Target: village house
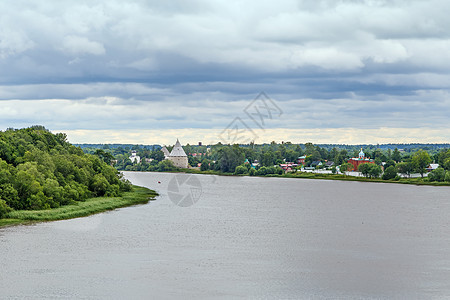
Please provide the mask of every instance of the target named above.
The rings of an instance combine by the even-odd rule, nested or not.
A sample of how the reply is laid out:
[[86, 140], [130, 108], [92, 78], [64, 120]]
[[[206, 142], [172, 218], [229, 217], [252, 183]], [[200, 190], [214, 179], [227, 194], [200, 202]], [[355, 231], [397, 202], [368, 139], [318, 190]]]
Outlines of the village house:
[[141, 160], [140, 156], [138, 156], [136, 151], [134, 149], [131, 153], [131, 156], [128, 158], [130, 159], [132, 163], [136, 163], [139, 164]]
[[300, 156], [299, 158], [298, 156], [297, 163], [297, 164], [301, 165], [305, 165], [306, 156]]

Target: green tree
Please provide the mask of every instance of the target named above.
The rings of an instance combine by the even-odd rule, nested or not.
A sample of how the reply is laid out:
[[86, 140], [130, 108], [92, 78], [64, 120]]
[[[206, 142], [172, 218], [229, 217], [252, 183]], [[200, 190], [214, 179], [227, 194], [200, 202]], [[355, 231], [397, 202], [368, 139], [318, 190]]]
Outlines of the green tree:
[[367, 163], [363, 163], [358, 166], [358, 171], [362, 173], [361, 174], [367, 178], [370, 177], [370, 173], [371, 167], [372, 164]]
[[397, 176], [397, 171], [395, 166], [391, 165], [386, 168], [382, 176], [383, 181], [384, 180], [388, 180], [393, 179]]
[[93, 181], [91, 185], [91, 189], [92, 189], [96, 196], [103, 196], [106, 192], [109, 186], [109, 184], [105, 177], [101, 174], [97, 174], [93, 177]]
[[177, 170], [178, 168], [174, 165], [172, 161], [168, 160], [164, 160], [160, 162], [159, 162], [156, 170], [160, 172], [173, 171]]
[[336, 174], [337, 172], [336, 166], [333, 165], [331, 168], [332, 174]]
[[239, 167], [238, 165], [235, 169], [235, 172], [233, 172], [237, 175], [239, 175], [247, 173], [247, 168], [245, 166], [241, 165]]
[[[445, 179], [446, 171], [441, 167], [438, 168], [430, 172], [428, 175], [429, 180], [432, 181], [443, 182]], [[447, 172], [449, 172], [448, 170]]]
[[12, 209], [7, 205], [5, 201], [0, 199], [0, 219], [5, 217], [11, 210], [12, 212]]
[[389, 160], [385, 163], [384, 168], [386, 169], [390, 166], [395, 166], [396, 164], [397, 163], [393, 160]]
[[391, 159], [398, 163], [399, 162], [401, 161], [401, 155], [400, 151], [396, 148], [395, 148], [391, 156]]
[[412, 163], [416, 172], [420, 173], [423, 179], [423, 175], [426, 171], [426, 169], [432, 161], [430, 156], [427, 151], [423, 150], [419, 150], [413, 155], [412, 159]]
[[450, 182], [450, 171], [446, 171], [445, 178], [444, 180], [447, 182]]
[[373, 178], [377, 178], [381, 175], [382, 171], [382, 170], [381, 166], [375, 164], [371, 164], [369, 171], [370, 177]]
[[340, 172], [345, 175], [346, 175], [346, 172], [350, 171], [352, 167], [352, 164], [348, 163], [344, 163], [340, 165]]
[[413, 170], [413, 167], [411, 163], [407, 162], [401, 162], [396, 165], [398, 172], [402, 174], [404, 176], [408, 176], [408, 178]]

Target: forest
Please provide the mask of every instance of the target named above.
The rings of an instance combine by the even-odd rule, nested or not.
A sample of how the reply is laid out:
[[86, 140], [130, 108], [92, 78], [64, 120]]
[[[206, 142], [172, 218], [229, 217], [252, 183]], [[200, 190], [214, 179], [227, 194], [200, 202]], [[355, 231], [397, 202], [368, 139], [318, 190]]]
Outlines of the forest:
[[91, 198], [100, 196], [113, 197], [119, 196], [124, 192], [130, 191], [132, 187], [128, 181], [122, 178], [117, 170], [103, 159], [95, 155], [85, 154], [82, 149], [69, 143], [64, 133], [53, 134], [42, 126], [34, 126], [23, 129], [8, 129], [0, 132], [0, 219], [13, 210], [34, 210], [55, 208]]

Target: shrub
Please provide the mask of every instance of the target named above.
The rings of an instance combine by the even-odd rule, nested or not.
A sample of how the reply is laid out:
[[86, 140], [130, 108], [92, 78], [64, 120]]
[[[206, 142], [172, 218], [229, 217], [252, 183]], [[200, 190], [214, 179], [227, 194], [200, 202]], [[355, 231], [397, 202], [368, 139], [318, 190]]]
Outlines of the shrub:
[[384, 172], [382, 176], [383, 181], [384, 180], [388, 180], [393, 179], [397, 176], [397, 171], [395, 167], [396, 166], [390, 165], [392, 166], [387, 167]]
[[247, 173], [247, 168], [244, 166], [240, 165], [241, 166], [237, 166], [235, 169], [235, 174], [238, 175], [239, 175]]
[[442, 182], [445, 180], [445, 173], [446, 173], [444, 169], [440, 167], [432, 171], [428, 174], [429, 181], [433, 181]]
[[5, 201], [0, 199], [0, 219], [4, 217], [11, 211], [13, 210], [7, 205]]
[[445, 180], [446, 182], [450, 182], [450, 171], [447, 171], [445, 175]]

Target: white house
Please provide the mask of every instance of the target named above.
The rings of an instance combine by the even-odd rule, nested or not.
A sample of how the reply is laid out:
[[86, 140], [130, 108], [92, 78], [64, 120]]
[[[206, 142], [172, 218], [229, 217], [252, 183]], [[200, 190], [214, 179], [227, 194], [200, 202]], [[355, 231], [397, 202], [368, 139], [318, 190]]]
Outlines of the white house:
[[132, 163], [140, 163], [141, 160], [140, 156], [138, 156], [136, 151], [134, 149], [131, 153], [131, 156], [128, 158], [130, 159]]

